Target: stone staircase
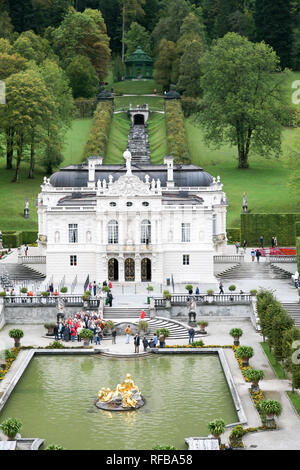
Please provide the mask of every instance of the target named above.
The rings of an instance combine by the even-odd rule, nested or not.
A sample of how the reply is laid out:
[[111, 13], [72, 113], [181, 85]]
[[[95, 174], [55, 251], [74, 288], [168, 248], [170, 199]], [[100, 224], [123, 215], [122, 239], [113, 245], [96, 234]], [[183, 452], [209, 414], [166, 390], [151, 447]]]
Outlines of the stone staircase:
[[120, 321], [126, 319], [131, 319], [137, 322], [140, 318], [140, 316], [143, 309], [146, 315], [146, 316], [145, 320], [149, 321], [149, 308], [143, 307], [138, 308], [124, 307], [104, 307], [103, 318], [105, 320], [111, 319], [114, 320], [118, 320]]
[[162, 319], [154, 318], [156, 319], [152, 319], [148, 320], [149, 330], [147, 334], [147, 338], [152, 337], [154, 332], [158, 329], [161, 328], [166, 328], [170, 331], [170, 335], [167, 339], [177, 340], [178, 339], [188, 339], [188, 330], [183, 326], [171, 320], [166, 319]]
[[297, 328], [300, 328], [300, 303], [295, 302], [291, 302], [285, 303], [286, 302], [281, 302], [281, 303], [283, 307], [292, 318]]
[[23, 264], [13, 263], [6, 263], [1, 266], [0, 267], [0, 274], [7, 274], [11, 280], [15, 281], [30, 280], [41, 280], [41, 281], [45, 279], [45, 275], [27, 266], [21, 265]]
[[252, 263], [241, 263], [238, 265], [220, 272], [216, 275], [218, 278], [227, 279], [290, 279], [291, 274], [284, 270], [278, 267], [265, 262], [256, 263], [256, 261]]
[[128, 137], [128, 149], [131, 153], [132, 159], [132, 164], [150, 164], [150, 149], [148, 140], [148, 136], [147, 125], [133, 125], [130, 130]]

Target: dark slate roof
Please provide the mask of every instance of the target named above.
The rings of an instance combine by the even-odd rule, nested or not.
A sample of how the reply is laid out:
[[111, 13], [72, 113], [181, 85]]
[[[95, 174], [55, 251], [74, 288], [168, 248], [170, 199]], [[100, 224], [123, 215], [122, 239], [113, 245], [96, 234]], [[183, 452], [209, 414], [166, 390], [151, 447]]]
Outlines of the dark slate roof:
[[171, 193], [163, 192], [163, 194], [162, 201], [163, 205], [200, 205], [204, 202], [202, 198], [196, 195], [190, 194], [188, 192], [184, 191], [180, 191], [177, 193]]
[[145, 53], [141, 48], [139, 45], [136, 50], [125, 60], [125, 63], [130, 63], [134, 62], [141, 63], [147, 62], [152, 64], [153, 62], [152, 58]]
[[[212, 176], [201, 168], [194, 165], [186, 165], [174, 165], [174, 182], [176, 187], [189, 187], [210, 186], [213, 180]], [[84, 164], [79, 165], [72, 165], [61, 169], [50, 177], [50, 183], [55, 187], [86, 187], [88, 180], [88, 166]], [[149, 164], [139, 165], [131, 164], [132, 173], [137, 176], [143, 181], [145, 181], [145, 176], [149, 175], [151, 181], [153, 177], [156, 181], [159, 178], [163, 187], [167, 185], [167, 170], [165, 165], [153, 165]], [[100, 165], [96, 171], [96, 181], [105, 179], [108, 181], [109, 175], [112, 175], [114, 181], [126, 173], [126, 165]]]

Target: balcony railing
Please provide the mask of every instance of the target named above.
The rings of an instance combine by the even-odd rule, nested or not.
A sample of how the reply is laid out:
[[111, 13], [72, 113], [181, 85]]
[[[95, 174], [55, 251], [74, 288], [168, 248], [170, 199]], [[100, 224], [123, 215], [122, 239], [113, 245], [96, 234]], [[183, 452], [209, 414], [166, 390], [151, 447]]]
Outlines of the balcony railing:
[[[51, 296], [45, 297], [41, 296], [12, 296], [8, 295], [4, 297], [4, 304], [12, 306], [20, 306], [18, 305], [27, 306], [31, 306], [35, 305], [40, 306], [55, 306], [57, 303], [57, 296]], [[70, 296], [60, 296], [64, 301], [65, 306], [83, 306], [84, 302], [80, 295], [72, 295]], [[97, 308], [99, 305], [99, 299], [93, 298], [88, 301], [88, 308]]]
[[21, 256], [19, 257], [20, 259], [22, 264], [46, 264], [46, 256]]
[[230, 263], [232, 262], [237, 263], [235, 262], [240, 263], [244, 261], [244, 255], [242, 254], [238, 254], [234, 255], [215, 255], [214, 258], [214, 262], [217, 263]]

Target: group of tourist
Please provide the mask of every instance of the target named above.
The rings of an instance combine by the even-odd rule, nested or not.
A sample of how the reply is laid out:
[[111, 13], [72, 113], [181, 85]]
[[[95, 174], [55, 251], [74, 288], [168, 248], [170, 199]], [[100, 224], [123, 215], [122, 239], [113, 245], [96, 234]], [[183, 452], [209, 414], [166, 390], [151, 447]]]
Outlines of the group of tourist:
[[[81, 341], [80, 333], [83, 329], [87, 329], [91, 330], [94, 334], [90, 341], [91, 343], [95, 342], [96, 345], [100, 345], [101, 339], [103, 339], [103, 332], [105, 325], [101, 316], [95, 312], [78, 312], [74, 317], [70, 316], [67, 319], [58, 321], [54, 327], [54, 336], [55, 340], [72, 341]], [[112, 332], [113, 344], [115, 341], [116, 331], [113, 327]]]

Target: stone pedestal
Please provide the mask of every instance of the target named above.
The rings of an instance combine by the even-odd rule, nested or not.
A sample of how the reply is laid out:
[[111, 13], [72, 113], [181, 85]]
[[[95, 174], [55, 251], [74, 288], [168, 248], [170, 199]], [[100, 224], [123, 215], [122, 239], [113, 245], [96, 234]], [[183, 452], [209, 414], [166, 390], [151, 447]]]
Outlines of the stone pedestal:
[[27, 208], [25, 208], [24, 211], [24, 218], [27, 219], [30, 217], [29, 213], [29, 209]]

